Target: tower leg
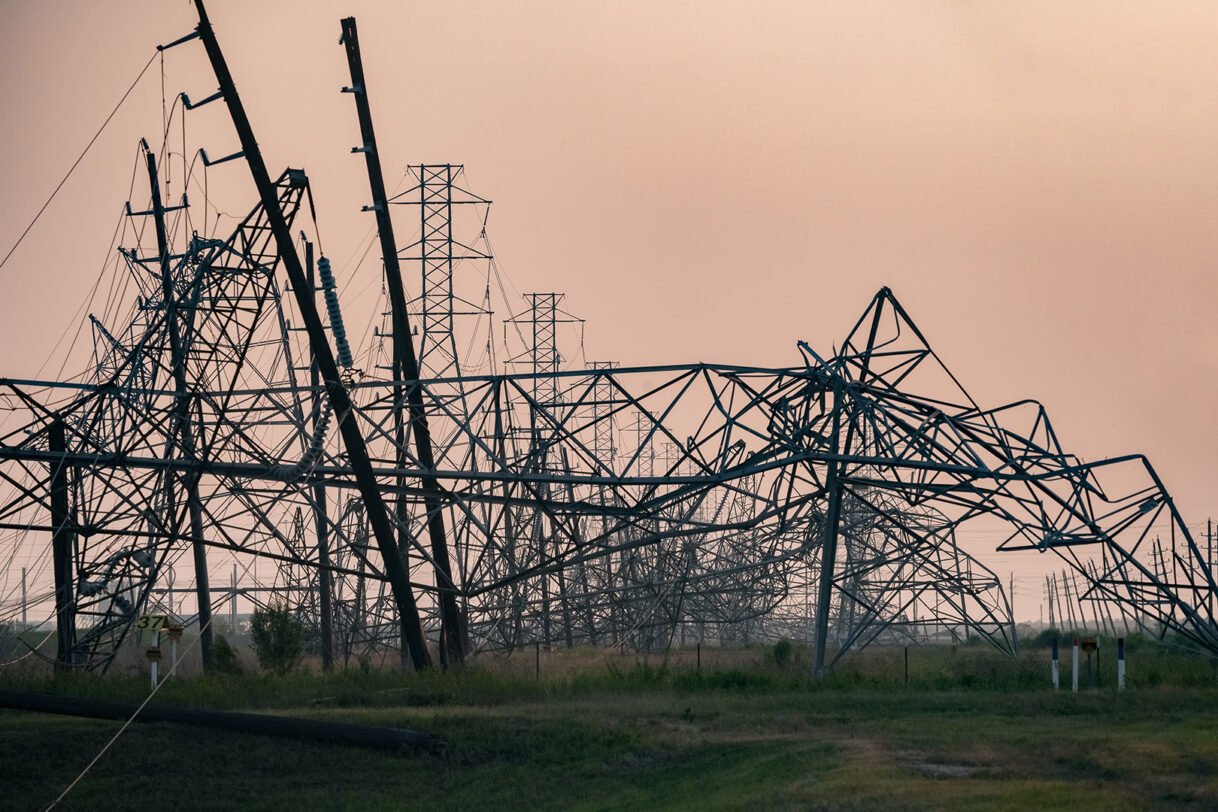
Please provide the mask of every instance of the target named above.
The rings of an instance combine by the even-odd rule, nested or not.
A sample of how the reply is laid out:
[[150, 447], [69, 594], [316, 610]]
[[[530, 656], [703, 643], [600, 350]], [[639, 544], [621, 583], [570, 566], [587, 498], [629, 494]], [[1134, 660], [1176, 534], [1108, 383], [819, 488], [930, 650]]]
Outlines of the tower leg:
[[[51, 463], [51, 515], [53, 532], [52, 545], [55, 587], [57, 642], [56, 668], [62, 670], [74, 666], [75, 628], [74, 581], [73, 577], [72, 558], [74, 534], [72, 529], [69, 499], [68, 466], [63, 458]], [[52, 452], [62, 454], [66, 453], [65, 426], [58, 418], [50, 426], [49, 447]]]
[[[815, 634], [815, 653], [813, 667], [814, 676], [821, 679], [826, 673], [826, 650], [829, 631], [829, 615], [831, 605], [842, 497], [842, 488], [839, 480], [841, 462], [835, 459], [829, 463], [826, 484], [829, 502], [824, 523]], [[832, 423], [832, 445], [835, 457], [840, 450], [841, 410], [841, 389], [836, 387]]]

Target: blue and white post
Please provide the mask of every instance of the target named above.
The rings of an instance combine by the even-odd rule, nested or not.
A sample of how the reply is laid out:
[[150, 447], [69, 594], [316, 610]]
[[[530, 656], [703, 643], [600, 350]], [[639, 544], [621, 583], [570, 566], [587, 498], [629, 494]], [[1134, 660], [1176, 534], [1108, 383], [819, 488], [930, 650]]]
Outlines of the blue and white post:
[[155, 692], [158, 682], [158, 663], [161, 658], [161, 652], [158, 644], [146, 649], [146, 658], [149, 664], [149, 669], [151, 689]]
[[1079, 638], [1073, 638], [1072, 653], [1072, 692], [1077, 693], [1079, 686], [1079, 666], [1080, 644]]
[[1059, 648], [1058, 641], [1055, 637], [1052, 642], [1052, 649], [1051, 672], [1052, 684], [1055, 691], [1060, 689], [1060, 677]]
[[1124, 638], [1118, 638], [1117, 643], [1117, 684], [1118, 690], [1125, 690], [1125, 643]]

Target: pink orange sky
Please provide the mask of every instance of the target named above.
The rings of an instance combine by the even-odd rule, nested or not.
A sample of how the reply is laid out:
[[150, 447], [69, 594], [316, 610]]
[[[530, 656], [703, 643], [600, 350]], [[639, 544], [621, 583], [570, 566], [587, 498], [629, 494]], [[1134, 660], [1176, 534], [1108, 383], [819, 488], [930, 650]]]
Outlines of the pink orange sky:
[[[372, 223], [358, 208], [368, 200], [352, 103], [337, 91], [348, 80], [338, 18], [358, 18], [373, 110], [390, 187], [407, 162], [464, 163], [472, 190], [495, 201], [490, 227], [497, 255], [519, 291], [566, 291], [566, 308], [587, 319], [586, 357], [634, 364], [704, 360], [780, 366], [799, 363], [797, 339], [826, 348], [844, 335], [878, 287], [890, 285], [943, 357], [982, 405], [1033, 397], [1046, 403], [1065, 446], [1090, 460], [1137, 451], [1148, 453], [1193, 528], [1218, 511], [1218, 444], [1211, 424], [1218, 391], [1218, 228], [1218, 9], [1208, 3], [1027, 3], [587, 2], [321, 3], [212, 1], [208, 8], [273, 173], [285, 165], [306, 167], [316, 189], [326, 248], [333, 257], [350, 256]], [[0, 253], [7, 251], [157, 45], [189, 32], [196, 20], [188, 2], [0, 2]], [[7, 291], [0, 298], [0, 375], [35, 375], [96, 278], [128, 186], [138, 137], [160, 140], [160, 64], [155, 65], [2, 272]], [[166, 92], [205, 96], [216, 87], [199, 48], [190, 44], [165, 54]], [[192, 115], [190, 137], [218, 156], [236, 149], [232, 129], [218, 104]], [[229, 210], [243, 213], [254, 201], [252, 189], [230, 181]]]

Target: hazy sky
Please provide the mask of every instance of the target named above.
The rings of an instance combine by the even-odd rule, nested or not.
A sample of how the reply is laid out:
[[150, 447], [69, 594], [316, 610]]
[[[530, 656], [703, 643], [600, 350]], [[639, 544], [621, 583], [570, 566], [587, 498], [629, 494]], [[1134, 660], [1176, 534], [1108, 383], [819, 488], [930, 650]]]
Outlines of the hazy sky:
[[[370, 225], [362, 161], [348, 151], [359, 139], [338, 32], [340, 16], [357, 16], [379, 139], [390, 185], [407, 162], [464, 162], [474, 191], [495, 201], [490, 227], [497, 254], [518, 290], [566, 291], [568, 309], [587, 319], [587, 357], [630, 363], [712, 361], [781, 365], [798, 363], [797, 339], [825, 348], [843, 336], [877, 288], [890, 285], [979, 402], [990, 405], [1031, 396], [1046, 403], [1064, 445], [1091, 460], [1140, 450], [1150, 455], [1192, 527], [1218, 511], [1212, 414], [1218, 392], [1218, 323], [1215, 319], [1218, 189], [1218, 8], [1211, 3], [1132, 3], [350, 2], [339, 4], [214, 0], [209, 10], [271, 168], [304, 166], [314, 181], [328, 253], [348, 257]], [[5, 253], [157, 45], [189, 32], [196, 19], [188, 2], [0, 2], [0, 251]], [[161, 72], [157, 63], [3, 272], [8, 293], [0, 298], [0, 374], [34, 374], [98, 275], [128, 185], [138, 137], [159, 140]], [[216, 86], [196, 43], [165, 55], [166, 92], [205, 96]], [[219, 104], [189, 117], [190, 141], [203, 141], [213, 156], [232, 152], [237, 141]], [[253, 205], [251, 188], [230, 198], [234, 213]]]

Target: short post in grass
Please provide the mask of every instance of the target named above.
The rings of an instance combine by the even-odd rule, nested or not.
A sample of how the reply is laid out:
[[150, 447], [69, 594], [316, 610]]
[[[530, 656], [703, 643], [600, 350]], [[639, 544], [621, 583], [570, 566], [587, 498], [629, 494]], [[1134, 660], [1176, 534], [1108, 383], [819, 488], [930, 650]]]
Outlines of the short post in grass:
[[155, 690], [158, 682], [158, 663], [161, 658], [161, 651], [159, 646], [151, 646], [146, 651], [146, 657], [150, 665], [150, 681], [152, 689]]
[[1087, 687], [1092, 688], [1097, 687], [1097, 678], [1096, 671], [1093, 667], [1093, 657], [1098, 650], [1098, 641], [1094, 638], [1084, 638], [1081, 643], [1081, 647], [1087, 656]]
[[176, 668], [178, 660], [178, 642], [181, 638], [183, 633], [183, 626], [174, 624], [167, 627], [167, 633], [170, 641], [171, 647], [170, 669], [169, 673], [173, 673]]
[[1125, 688], [1125, 641], [1123, 637], [1117, 639], [1117, 689], [1123, 691]]
[[701, 645], [700, 640], [696, 645], [696, 663], [697, 671], [700, 675], [701, 669]]
[[1080, 643], [1079, 638], [1073, 638], [1072, 653], [1072, 692], [1077, 693], [1079, 685], [1079, 663]]
[[907, 688], [909, 684], [909, 645], [904, 645], [904, 684]]
[[540, 641], [535, 641], [535, 661], [536, 677], [537, 681], [540, 681], [541, 662], [541, 645]]
[[233, 563], [230, 580], [230, 633], [235, 635], [237, 631], [237, 597], [238, 593], [237, 586], [237, 565]]
[[1052, 684], [1055, 691], [1060, 690], [1060, 674], [1059, 651], [1059, 642], [1057, 638], [1053, 638], [1051, 650], [1051, 674]]

